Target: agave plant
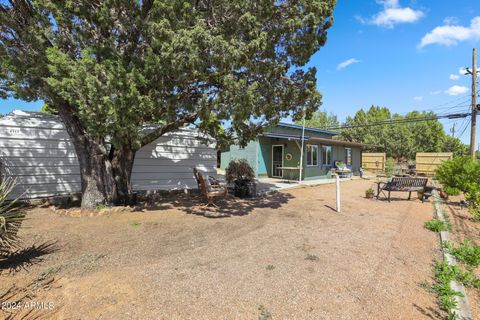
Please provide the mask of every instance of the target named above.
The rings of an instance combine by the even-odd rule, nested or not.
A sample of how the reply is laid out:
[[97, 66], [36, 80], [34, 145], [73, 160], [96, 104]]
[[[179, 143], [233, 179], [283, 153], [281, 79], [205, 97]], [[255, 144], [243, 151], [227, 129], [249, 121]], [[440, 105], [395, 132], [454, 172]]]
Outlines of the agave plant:
[[18, 202], [18, 198], [11, 201], [7, 199], [17, 182], [11, 177], [2, 177], [0, 173], [0, 256], [4, 256], [16, 250], [20, 249], [20, 240], [17, 234], [19, 229], [20, 228], [25, 217], [25, 212]]

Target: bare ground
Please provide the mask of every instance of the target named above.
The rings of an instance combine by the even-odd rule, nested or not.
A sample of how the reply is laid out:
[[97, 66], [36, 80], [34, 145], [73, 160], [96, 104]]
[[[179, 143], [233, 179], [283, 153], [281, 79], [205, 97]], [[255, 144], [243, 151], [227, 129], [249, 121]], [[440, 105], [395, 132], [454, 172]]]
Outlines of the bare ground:
[[[194, 197], [161, 202], [157, 209], [144, 212], [121, 212], [103, 216], [77, 218], [63, 215], [48, 209], [33, 209], [21, 234], [26, 246], [36, 245], [29, 254], [30, 259], [0, 264], [0, 294], [15, 285], [19, 288], [35, 288], [31, 299], [54, 303], [54, 310], [41, 310], [37, 314], [49, 319], [209, 319], [273, 319], [436, 319], [440, 317], [434, 297], [419, 286], [420, 281], [431, 280], [433, 258], [438, 255], [438, 240], [435, 234], [424, 229], [423, 223], [432, 218], [433, 205], [416, 200], [406, 201], [406, 193], [398, 193], [399, 198], [390, 202], [365, 199], [364, 192], [373, 182], [359, 180], [342, 183], [342, 214], [333, 211], [335, 193], [333, 185], [295, 189], [255, 200], [232, 200], [222, 205], [222, 209], [205, 214]], [[51, 285], [48, 279], [56, 279]]]

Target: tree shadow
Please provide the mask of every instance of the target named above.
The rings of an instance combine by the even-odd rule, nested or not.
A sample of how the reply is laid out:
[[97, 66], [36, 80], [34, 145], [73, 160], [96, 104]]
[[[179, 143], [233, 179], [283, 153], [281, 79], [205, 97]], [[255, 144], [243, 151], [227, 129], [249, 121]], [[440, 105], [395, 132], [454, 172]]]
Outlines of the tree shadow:
[[420, 306], [415, 303], [413, 303], [413, 306], [423, 315], [431, 319], [436, 320], [441, 319], [445, 319], [445, 317], [442, 313], [435, 309], [430, 307], [424, 308]]
[[58, 251], [57, 242], [46, 242], [39, 245], [33, 245], [27, 248], [23, 249], [13, 252], [6, 256], [0, 257], [0, 274], [7, 271], [11, 274], [19, 271], [23, 269], [27, 271], [27, 268], [33, 265], [40, 263], [44, 260], [44, 256], [51, 254]]
[[177, 197], [168, 199], [157, 204], [153, 207], [146, 208], [148, 210], [159, 210], [173, 208], [179, 209], [189, 214], [199, 215], [210, 218], [222, 218], [234, 216], [242, 216], [247, 215], [256, 209], [264, 208], [277, 209], [288, 203], [288, 201], [294, 198], [291, 194], [277, 192], [267, 196], [248, 199], [242, 199], [231, 196], [223, 199], [217, 199], [213, 202], [219, 207], [204, 207], [205, 202], [202, 196], [197, 194], [193, 195], [178, 195]]

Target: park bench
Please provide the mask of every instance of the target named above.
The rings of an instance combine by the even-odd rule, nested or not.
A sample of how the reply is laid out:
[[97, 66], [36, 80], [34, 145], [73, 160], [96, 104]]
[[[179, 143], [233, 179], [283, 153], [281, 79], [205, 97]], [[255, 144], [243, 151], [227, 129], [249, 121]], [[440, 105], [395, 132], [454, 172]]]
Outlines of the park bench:
[[[390, 195], [392, 191], [403, 192], [409, 192], [408, 200], [411, 200], [411, 192], [420, 192], [422, 196], [420, 197], [423, 203], [425, 199], [425, 189], [427, 185], [428, 178], [408, 177], [393, 177], [391, 181], [387, 182], [377, 182], [377, 200], [379, 197], [381, 192], [388, 200], [390, 203]], [[388, 191], [388, 196], [384, 193]]]

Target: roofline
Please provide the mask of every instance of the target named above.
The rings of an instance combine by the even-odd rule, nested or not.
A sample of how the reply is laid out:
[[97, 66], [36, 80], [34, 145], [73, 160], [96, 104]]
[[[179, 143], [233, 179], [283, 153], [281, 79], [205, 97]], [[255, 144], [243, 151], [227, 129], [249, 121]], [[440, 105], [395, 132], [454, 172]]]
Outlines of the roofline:
[[[315, 141], [319, 142], [323, 144], [332, 145], [336, 145], [350, 147], [354, 147], [367, 148], [367, 147], [374, 148], [378, 148], [382, 146], [376, 145], [345, 141], [326, 138], [322, 138], [309, 136], [304, 136], [304, 141]], [[292, 135], [288, 134], [274, 133], [265, 133], [260, 136], [272, 138], [284, 139], [289, 140], [302, 140], [302, 136]]]
[[[337, 135], [340, 133], [332, 131], [323, 129], [309, 127], [305, 127], [305, 130], [322, 133], [333, 135]], [[279, 122], [277, 125], [279, 126], [297, 129], [303, 129], [303, 126], [298, 125], [294, 124]]]
[[370, 144], [366, 144], [362, 143], [345, 141], [332, 139], [324, 138], [311, 137], [310, 140], [327, 143], [334, 145], [358, 147], [367, 148], [367, 147], [372, 148], [381, 148], [382, 146]]

